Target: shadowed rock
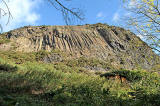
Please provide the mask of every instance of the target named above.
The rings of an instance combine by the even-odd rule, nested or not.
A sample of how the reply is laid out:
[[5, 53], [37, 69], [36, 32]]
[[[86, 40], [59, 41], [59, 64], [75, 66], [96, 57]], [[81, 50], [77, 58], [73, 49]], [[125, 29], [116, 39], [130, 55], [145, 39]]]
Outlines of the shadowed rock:
[[[3, 44], [0, 44], [0, 50], [11, 50], [27, 52], [36, 52], [42, 50], [51, 51], [55, 49], [57, 49], [63, 52], [68, 56], [66, 57], [74, 58], [83, 57], [81, 56], [88, 58], [93, 58], [92, 57], [107, 61], [117, 68], [133, 69], [137, 67], [140, 67], [144, 69], [150, 69], [155, 65], [160, 63], [160, 58], [153, 52], [151, 48], [138, 37], [136, 35], [129, 31], [119, 27], [110, 26], [102, 24], [94, 24], [94, 25], [72, 26], [35, 26], [37, 27], [30, 26], [24, 27], [2, 34], [6, 36], [6, 38], [10, 39], [11, 42]], [[55, 56], [51, 56], [46, 57], [45, 60], [47, 62], [54, 60], [55, 60]], [[60, 56], [56, 56], [57, 61], [58, 61], [62, 60]]]

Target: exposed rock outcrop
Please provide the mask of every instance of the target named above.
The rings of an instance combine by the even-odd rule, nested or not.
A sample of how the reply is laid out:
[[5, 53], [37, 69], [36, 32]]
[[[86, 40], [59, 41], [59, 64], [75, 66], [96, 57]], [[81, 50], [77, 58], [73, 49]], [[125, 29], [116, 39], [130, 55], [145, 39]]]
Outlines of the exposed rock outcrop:
[[[131, 32], [122, 28], [118, 27], [110, 26], [102, 24], [95, 24], [95, 25], [73, 26], [36, 26], [38, 27], [29, 26], [25, 27], [2, 34], [11, 41], [10, 43], [0, 44], [0, 50], [11, 50], [27, 52], [36, 52], [42, 50], [53, 51], [51, 50], [57, 49], [63, 52], [67, 55], [68, 58], [74, 58], [83, 57], [81, 56], [88, 58], [96, 58], [107, 61], [113, 65], [118, 68], [133, 69], [137, 67], [140, 67], [146, 69], [150, 69], [155, 65], [160, 63], [160, 57], [156, 55], [148, 45], [141, 40], [141, 39]], [[45, 58], [45, 61], [50, 61], [54, 60], [54, 56], [49, 56]], [[57, 58], [55, 59], [62, 59], [59, 55]]]

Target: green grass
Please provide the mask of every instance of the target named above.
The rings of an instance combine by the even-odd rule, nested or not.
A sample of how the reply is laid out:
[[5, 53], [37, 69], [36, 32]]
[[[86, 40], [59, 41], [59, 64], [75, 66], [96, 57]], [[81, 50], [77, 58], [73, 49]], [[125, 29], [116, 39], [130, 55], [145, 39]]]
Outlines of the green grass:
[[66, 64], [67, 65], [71, 67], [78, 67], [76, 66], [81, 67], [87, 67], [85, 66], [97, 67], [108, 68], [112, 69], [113, 68], [110, 63], [108, 63], [104, 61], [93, 58], [89, 58], [81, 57], [77, 59], [66, 60], [65, 62]]
[[22, 64], [28, 62], [39, 62], [43, 60], [43, 58], [49, 54], [51, 54], [49, 52], [45, 51], [34, 52], [30, 53], [26, 53], [20, 52], [11, 51], [3, 52], [5, 51], [0, 51], [0, 57], [1, 57], [6, 60], [11, 61], [13, 61], [17, 64]]
[[7, 39], [5, 35], [1, 34], [0, 35], [0, 44], [3, 44], [11, 42], [9, 41], [11, 40]]
[[[74, 60], [65, 60], [65, 61], [52, 64], [50, 63], [44, 64], [46, 63], [41, 62], [41, 58], [42, 58], [49, 53], [41, 51], [37, 53], [32, 53], [4, 52], [0, 54], [0, 106], [16, 106], [14, 105], [23, 106], [143, 106], [141, 105], [150, 106], [158, 106], [160, 103], [160, 75], [154, 72], [149, 72], [142, 70], [114, 70], [110, 71], [102, 76], [117, 75], [124, 76], [127, 80], [126, 84], [114, 79], [107, 79], [98, 75], [87, 73], [87, 69], [82, 71], [81, 67], [88, 66], [99, 66], [104, 68], [109, 66], [109, 64], [103, 61], [92, 59], [81, 58]], [[15, 64], [20, 61], [23, 64]]]

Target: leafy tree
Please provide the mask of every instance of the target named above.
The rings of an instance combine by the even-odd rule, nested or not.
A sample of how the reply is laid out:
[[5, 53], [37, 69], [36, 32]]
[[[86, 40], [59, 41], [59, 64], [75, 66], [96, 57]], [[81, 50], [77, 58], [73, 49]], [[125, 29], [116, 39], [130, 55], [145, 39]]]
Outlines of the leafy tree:
[[124, 2], [126, 10], [130, 12], [130, 14], [124, 19], [127, 19], [127, 24], [132, 27], [129, 28], [134, 28], [134, 30], [135, 30], [141, 34], [146, 41], [151, 47], [154, 50], [158, 53], [160, 53], [160, 1], [158, 0], [124, 0]]

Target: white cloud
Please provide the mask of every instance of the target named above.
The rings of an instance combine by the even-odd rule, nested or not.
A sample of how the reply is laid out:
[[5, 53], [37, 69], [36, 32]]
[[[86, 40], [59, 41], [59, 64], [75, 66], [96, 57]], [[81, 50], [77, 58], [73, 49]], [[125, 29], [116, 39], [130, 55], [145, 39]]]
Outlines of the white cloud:
[[112, 21], [117, 22], [120, 20], [120, 16], [118, 12], [116, 12], [113, 16]]
[[124, 13], [124, 14], [125, 17], [129, 17], [133, 14], [132, 13], [127, 11], [127, 12]]
[[28, 17], [27, 15], [26, 22], [33, 24], [35, 24], [35, 23], [40, 17], [40, 15], [35, 13], [30, 14]]
[[100, 20], [104, 20], [106, 16], [105, 15], [103, 12], [99, 12], [96, 16], [96, 18]]
[[[36, 23], [39, 19], [40, 18], [40, 14], [37, 13], [36, 10], [39, 6], [42, 1], [43, 0], [11, 0], [8, 2], [7, 3], [13, 18], [11, 19], [9, 24], [7, 25], [6, 26], [7, 20], [7, 16], [4, 17], [0, 19], [0, 23], [3, 25], [3, 29], [4, 31], [8, 31], [15, 28], [25, 25], [32, 25], [36, 24]], [[0, 8], [4, 8], [6, 9], [5, 5], [1, 3]]]
[[130, 6], [134, 6], [136, 3], [136, 1], [135, 0], [131, 0], [129, 3]]
[[99, 12], [96, 17], [98, 18], [103, 17], [103, 13], [101, 12]]
[[140, 34], [136, 35], [142, 39], [144, 38], [144, 36]]
[[128, 6], [130, 7], [128, 8], [132, 8], [138, 5], [136, 4], [140, 1], [138, 0], [130, 0]]

